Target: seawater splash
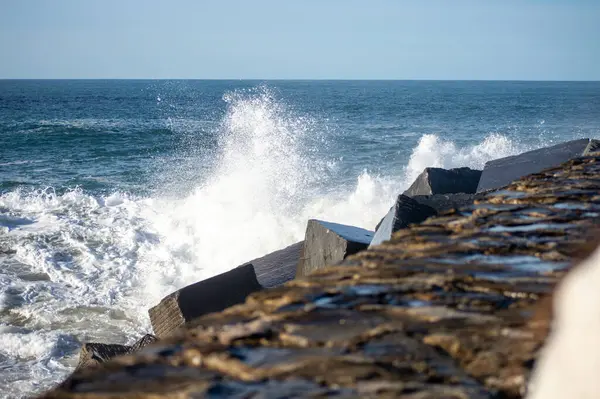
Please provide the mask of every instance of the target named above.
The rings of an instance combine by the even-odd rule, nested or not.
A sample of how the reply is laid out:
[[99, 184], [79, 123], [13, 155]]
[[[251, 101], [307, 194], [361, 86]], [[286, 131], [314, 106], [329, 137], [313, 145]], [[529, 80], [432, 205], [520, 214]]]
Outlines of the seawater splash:
[[421, 137], [417, 146], [413, 151], [406, 167], [405, 178], [407, 184], [411, 184], [426, 167], [430, 167], [453, 168], [466, 166], [475, 169], [483, 169], [485, 162], [490, 160], [518, 154], [534, 148], [519, 145], [512, 140], [505, 136], [497, 133], [487, 135], [483, 141], [474, 145], [463, 147], [459, 147], [453, 142], [449, 140], [445, 140], [434, 134], [426, 134]]
[[[5, 254], [0, 259], [0, 365], [4, 370], [0, 378], [0, 384], [10, 396], [26, 395], [62, 380], [75, 365], [77, 349], [82, 341], [125, 343], [150, 330], [146, 311], [164, 296], [181, 287], [226, 271], [244, 262], [303, 239], [308, 218], [318, 218], [372, 229], [393, 202], [396, 195], [408, 187], [425, 166], [482, 168], [484, 161], [524, 150], [505, 137], [494, 133], [478, 144], [462, 147], [433, 135], [424, 135], [405, 165], [382, 176], [374, 176], [366, 170], [351, 184], [337, 183], [335, 176], [337, 166], [330, 155], [326, 133], [314, 119], [297, 112], [266, 88], [228, 93], [224, 98], [228, 108], [218, 127], [218, 149], [211, 163], [210, 173], [178, 193], [141, 198], [122, 193], [98, 197], [77, 189], [58, 194], [51, 190], [17, 190], [0, 195], [0, 250]], [[164, 173], [177, 173], [176, 167]]]

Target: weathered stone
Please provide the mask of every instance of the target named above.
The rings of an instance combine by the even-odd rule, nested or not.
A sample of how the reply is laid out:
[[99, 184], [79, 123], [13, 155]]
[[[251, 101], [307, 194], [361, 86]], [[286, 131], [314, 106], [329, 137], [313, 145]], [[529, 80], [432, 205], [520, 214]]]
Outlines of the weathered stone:
[[80, 351], [79, 360], [76, 370], [108, 361], [114, 357], [133, 353], [158, 340], [155, 336], [150, 334], [146, 334], [132, 345], [109, 344], [99, 343], [84, 343]]
[[291, 280], [295, 277], [296, 270], [301, 254], [303, 242], [300, 242], [248, 262], [243, 265], [228, 272], [186, 287], [164, 298], [160, 304], [149, 310], [150, 317], [155, 333], [160, 337], [164, 337], [187, 322], [206, 313], [220, 311], [230, 306], [243, 302], [248, 294], [264, 288], [272, 288]]
[[158, 339], [157, 337], [151, 334], [146, 334], [132, 345], [131, 348], [131, 352], [136, 352], [140, 350], [146, 346], [151, 344], [157, 341]]
[[107, 361], [114, 357], [130, 353], [132, 351], [132, 347], [130, 346], [114, 344], [92, 343], [84, 343], [80, 351], [79, 360], [76, 370], [91, 366], [93, 366]]
[[571, 159], [589, 154], [600, 149], [600, 140], [579, 139], [527, 152], [517, 155], [493, 160], [486, 163], [477, 188], [477, 193], [500, 188], [509, 184], [513, 181], [527, 175], [539, 172], [546, 168], [556, 166]]
[[421, 222], [432, 216], [437, 214], [436, 210], [429, 206], [422, 204], [411, 198], [401, 193], [398, 197], [394, 206], [390, 209], [388, 213], [376, 227], [376, 231], [370, 244], [370, 248], [390, 239], [393, 233], [412, 224]]
[[570, 161], [563, 165], [521, 179], [500, 192], [488, 194], [461, 209], [400, 230], [388, 242], [346, 258], [341, 264], [327, 267], [277, 288], [260, 291], [248, 297], [245, 303], [195, 320], [183, 329], [133, 355], [119, 357], [98, 366], [77, 371], [45, 398], [127, 398], [244, 396], [248, 397], [299, 396], [441, 398], [520, 398], [525, 391], [527, 381], [551, 322], [547, 312], [538, 312], [574, 257], [589, 239], [588, 232], [600, 223], [600, 154]]
[[433, 208], [437, 213], [441, 213], [473, 204], [476, 199], [481, 197], [481, 195], [471, 194], [458, 193], [454, 194], [446, 194], [424, 195], [418, 195], [411, 198], [421, 204]]
[[274, 252], [260, 258], [247, 262], [254, 266], [256, 277], [261, 286], [265, 288], [270, 288], [278, 286], [288, 281], [292, 280], [295, 276], [298, 263], [302, 254], [303, 246], [304, 241], [302, 241], [285, 248]]
[[256, 278], [253, 264], [247, 264], [231, 270], [227, 272], [185, 287], [167, 296], [156, 306], [149, 310], [149, 315], [155, 334], [160, 338], [167, 336], [187, 322], [202, 315], [213, 312], [220, 311], [230, 306], [243, 302], [248, 295], [263, 288]]
[[412, 197], [419, 195], [447, 194], [464, 193], [470, 194], [476, 192], [482, 172], [483, 171], [471, 169], [466, 167], [451, 169], [428, 167], [422, 172], [408, 189], [403, 194]]
[[309, 274], [314, 271], [331, 264], [335, 264], [343, 260], [348, 256], [367, 248], [373, 237], [373, 232], [361, 228], [333, 223], [313, 219], [308, 222], [303, 248], [302, 256], [298, 264], [296, 273], [296, 277], [301, 277]]

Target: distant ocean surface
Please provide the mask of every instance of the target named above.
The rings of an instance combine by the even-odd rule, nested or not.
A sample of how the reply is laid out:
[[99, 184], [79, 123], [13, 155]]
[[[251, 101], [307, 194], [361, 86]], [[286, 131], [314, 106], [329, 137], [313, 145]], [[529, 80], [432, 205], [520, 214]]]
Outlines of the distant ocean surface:
[[309, 217], [373, 229], [400, 192], [427, 166], [483, 168], [485, 161], [577, 138], [600, 138], [600, 82], [576, 82], [258, 81], [0, 81], [0, 395], [23, 398], [53, 386], [73, 371], [81, 342], [130, 343], [151, 329], [146, 310], [178, 288], [228, 270], [244, 262], [301, 240]]

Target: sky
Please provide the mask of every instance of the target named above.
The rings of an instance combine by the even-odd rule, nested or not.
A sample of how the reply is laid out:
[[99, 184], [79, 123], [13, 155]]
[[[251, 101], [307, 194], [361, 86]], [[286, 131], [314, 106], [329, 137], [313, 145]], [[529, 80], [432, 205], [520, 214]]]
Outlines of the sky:
[[215, 0], [0, 0], [0, 78], [104, 78], [195, 79], [412, 79], [467, 80], [600, 80], [600, 0]]

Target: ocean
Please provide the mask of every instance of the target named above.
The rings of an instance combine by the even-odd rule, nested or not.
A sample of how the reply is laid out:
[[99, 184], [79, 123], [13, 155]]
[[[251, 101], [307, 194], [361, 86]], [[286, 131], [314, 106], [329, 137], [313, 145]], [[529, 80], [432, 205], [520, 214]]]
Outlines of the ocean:
[[399, 193], [406, 189], [426, 166], [483, 168], [486, 161], [577, 138], [600, 138], [600, 82], [342, 81], [63, 80], [0, 80], [0, 396], [13, 398], [32, 396], [63, 380], [75, 367], [81, 342], [130, 343], [151, 329], [146, 310], [176, 289], [226, 271], [244, 262], [302, 240], [309, 217], [373, 229]]

